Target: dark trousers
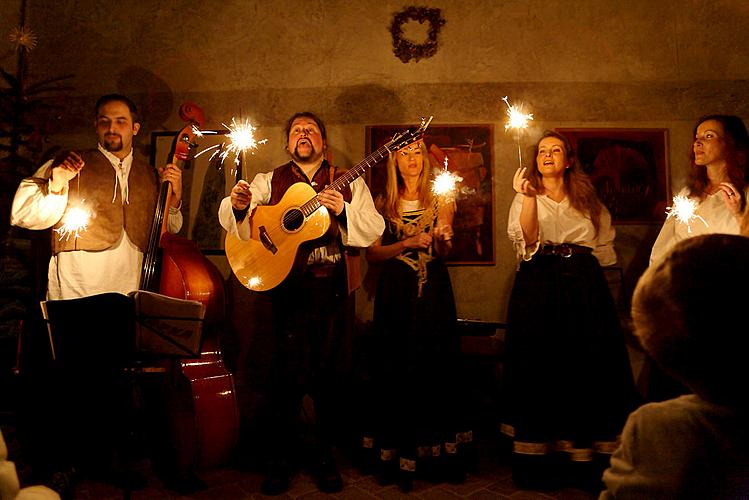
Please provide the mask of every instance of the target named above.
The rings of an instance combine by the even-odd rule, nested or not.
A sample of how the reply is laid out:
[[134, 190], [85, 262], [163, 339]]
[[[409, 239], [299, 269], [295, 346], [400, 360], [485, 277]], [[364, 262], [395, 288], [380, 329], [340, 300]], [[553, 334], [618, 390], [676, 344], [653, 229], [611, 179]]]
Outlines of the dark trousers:
[[238, 397], [243, 419], [243, 444], [259, 454], [260, 462], [296, 459], [302, 437], [300, 422], [304, 399], [307, 394], [314, 403], [310, 417], [313, 424], [304, 436], [306, 448], [315, 454], [326, 454], [337, 439], [342, 420], [342, 393], [346, 391], [351, 361], [351, 324], [353, 316], [353, 296], [347, 296], [342, 266], [337, 266], [321, 277], [308, 271], [298, 276], [291, 276], [277, 288], [261, 294], [252, 294], [250, 315], [244, 319], [248, 328], [239, 334], [247, 333], [237, 366]]

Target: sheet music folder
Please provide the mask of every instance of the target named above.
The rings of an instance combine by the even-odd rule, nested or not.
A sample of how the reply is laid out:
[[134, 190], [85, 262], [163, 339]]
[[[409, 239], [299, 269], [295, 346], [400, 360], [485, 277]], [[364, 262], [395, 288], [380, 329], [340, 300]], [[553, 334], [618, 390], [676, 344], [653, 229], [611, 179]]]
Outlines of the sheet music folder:
[[126, 359], [135, 355], [155, 355], [163, 357], [190, 358], [199, 357], [201, 352], [202, 326], [206, 307], [198, 301], [178, 299], [147, 291], [135, 291], [126, 295], [119, 293], [105, 293], [74, 299], [41, 301], [42, 314], [47, 324], [53, 360], [84, 360], [92, 356], [105, 356]]

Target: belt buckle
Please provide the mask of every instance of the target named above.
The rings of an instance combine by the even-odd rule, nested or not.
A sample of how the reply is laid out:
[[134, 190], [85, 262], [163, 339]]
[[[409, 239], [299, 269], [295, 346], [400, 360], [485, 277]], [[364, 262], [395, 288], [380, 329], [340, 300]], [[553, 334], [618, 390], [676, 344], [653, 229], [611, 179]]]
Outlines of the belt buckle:
[[557, 254], [563, 257], [564, 258], [570, 258], [573, 252], [572, 251], [572, 247], [566, 244], [561, 244], [563, 245], [560, 245], [555, 249]]

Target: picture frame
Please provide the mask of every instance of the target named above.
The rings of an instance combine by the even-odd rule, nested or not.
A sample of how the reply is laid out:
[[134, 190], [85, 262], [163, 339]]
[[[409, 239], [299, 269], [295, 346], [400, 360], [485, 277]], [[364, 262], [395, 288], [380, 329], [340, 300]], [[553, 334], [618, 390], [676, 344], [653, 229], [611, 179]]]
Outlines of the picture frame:
[[600, 198], [611, 214], [613, 224], [662, 224], [666, 216], [666, 207], [670, 205], [671, 199], [668, 128], [556, 128], [557, 132], [568, 138], [574, 148], [583, 171], [590, 176]]
[[[492, 156], [493, 146], [493, 124], [448, 124], [443, 125], [431, 125], [425, 133], [424, 138], [434, 170], [444, 168], [444, 162], [447, 158], [447, 169], [462, 177], [456, 198], [456, 212], [453, 224], [453, 250], [445, 262], [449, 265], [495, 265], [494, 199], [493, 184], [494, 169]], [[391, 139], [394, 134], [408, 127], [403, 125], [372, 125], [366, 127], [366, 154], [370, 154]], [[384, 191], [387, 173], [383, 160], [382, 164], [368, 171], [366, 180], [375, 200]]]

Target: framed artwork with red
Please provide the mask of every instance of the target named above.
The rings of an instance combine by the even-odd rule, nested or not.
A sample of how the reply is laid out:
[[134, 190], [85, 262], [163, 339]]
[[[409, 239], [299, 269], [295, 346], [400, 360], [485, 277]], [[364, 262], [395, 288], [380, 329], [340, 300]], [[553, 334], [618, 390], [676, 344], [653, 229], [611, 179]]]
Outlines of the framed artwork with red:
[[666, 209], [671, 199], [668, 153], [668, 129], [572, 128], [557, 128], [556, 131], [564, 135], [571, 141], [583, 169], [590, 177], [601, 200], [611, 213], [613, 222], [619, 224], [662, 224], [666, 216]]

